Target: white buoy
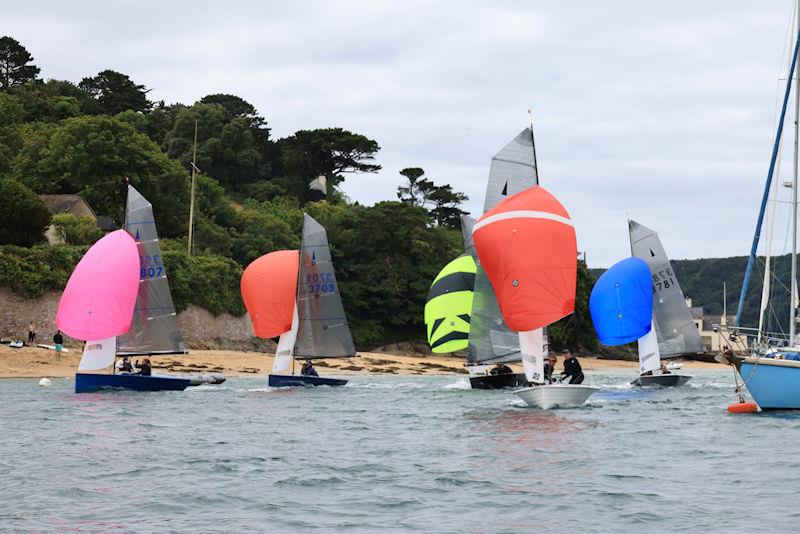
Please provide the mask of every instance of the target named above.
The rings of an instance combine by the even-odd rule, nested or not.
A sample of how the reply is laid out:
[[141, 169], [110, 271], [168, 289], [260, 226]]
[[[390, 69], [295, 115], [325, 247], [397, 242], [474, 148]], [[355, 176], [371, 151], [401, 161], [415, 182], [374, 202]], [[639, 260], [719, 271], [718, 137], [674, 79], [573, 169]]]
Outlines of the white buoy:
[[38, 385], [44, 387], [48, 387], [52, 385], [52, 381], [48, 378], [43, 378], [39, 381]]

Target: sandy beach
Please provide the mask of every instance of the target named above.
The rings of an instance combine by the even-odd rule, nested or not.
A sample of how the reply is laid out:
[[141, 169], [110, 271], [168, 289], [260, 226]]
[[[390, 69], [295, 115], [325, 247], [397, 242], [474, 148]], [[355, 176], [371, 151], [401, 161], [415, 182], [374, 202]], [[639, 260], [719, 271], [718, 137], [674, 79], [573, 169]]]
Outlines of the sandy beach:
[[[455, 356], [415, 356], [365, 352], [356, 358], [319, 361], [314, 363], [320, 374], [351, 375], [376, 374], [415, 375], [454, 375], [466, 373], [462, 358]], [[179, 373], [196, 372], [214, 372], [232, 376], [266, 375], [273, 366], [273, 356], [253, 351], [207, 350], [191, 350], [188, 354], [152, 357], [154, 370]], [[37, 347], [12, 348], [7, 345], [0, 345], [0, 378], [72, 377], [75, 373], [80, 359], [80, 350], [72, 347], [68, 353], [61, 353]], [[637, 363], [632, 361], [604, 360], [592, 357], [579, 357], [584, 370], [636, 369]], [[719, 364], [690, 361], [685, 361], [685, 369], [720, 368]], [[516, 370], [522, 370], [520, 365], [510, 365]]]

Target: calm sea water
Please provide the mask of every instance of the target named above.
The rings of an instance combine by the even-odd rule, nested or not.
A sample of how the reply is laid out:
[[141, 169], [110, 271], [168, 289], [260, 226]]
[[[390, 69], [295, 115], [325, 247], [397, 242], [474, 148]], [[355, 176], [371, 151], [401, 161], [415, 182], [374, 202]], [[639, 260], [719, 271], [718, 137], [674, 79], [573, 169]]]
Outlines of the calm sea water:
[[272, 390], [263, 386], [267, 378], [230, 380], [222, 386], [205, 386], [184, 392], [72, 394], [72, 380], [56, 380], [51, 388], [38, 388], [36, 380], [0, 380], [0, 532], [128, 532], [387, 531], [463, 532], [576, 531], [591, 532], [688, 530], [709, 532], [796, 531], [800, 520], [797, 440], [800, 414], [728, 415], [724, 407], [733, 400], [731, 370], [695, 371], [689, 386], [672, 390], [642, 390], [629, 387], [632, 372], [594, 373], [587, 380], [603, 387], [586, 408], [546, 411], [527, 408], [509, 392], [467, 390], [466, 379], [451, 377], [360, 377], [343, 388]]

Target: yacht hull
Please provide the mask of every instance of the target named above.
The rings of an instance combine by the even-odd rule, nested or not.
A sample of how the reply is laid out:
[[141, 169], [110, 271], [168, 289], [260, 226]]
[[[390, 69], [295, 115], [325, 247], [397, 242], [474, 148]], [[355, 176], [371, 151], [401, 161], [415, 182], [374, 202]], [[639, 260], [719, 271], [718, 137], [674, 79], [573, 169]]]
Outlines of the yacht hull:
[[738, 366], [741, 377], [752, 397], [762, 410], [777, 410], [800, 409], [800, 362], [788, 360], [779, 360], [768, 358], [745, 358]]

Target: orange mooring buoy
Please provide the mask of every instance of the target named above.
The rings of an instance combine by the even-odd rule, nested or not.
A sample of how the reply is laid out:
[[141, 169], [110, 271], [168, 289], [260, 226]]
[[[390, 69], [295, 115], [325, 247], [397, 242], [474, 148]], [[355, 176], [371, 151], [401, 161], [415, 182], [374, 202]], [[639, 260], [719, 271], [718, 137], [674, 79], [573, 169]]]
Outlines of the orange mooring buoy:
[[758, 405], [754, 402], [738, 402], [740, 403], [730, 404], [727, 408], [728, 412], [733, 413], [753, 413], [759, 411]]

